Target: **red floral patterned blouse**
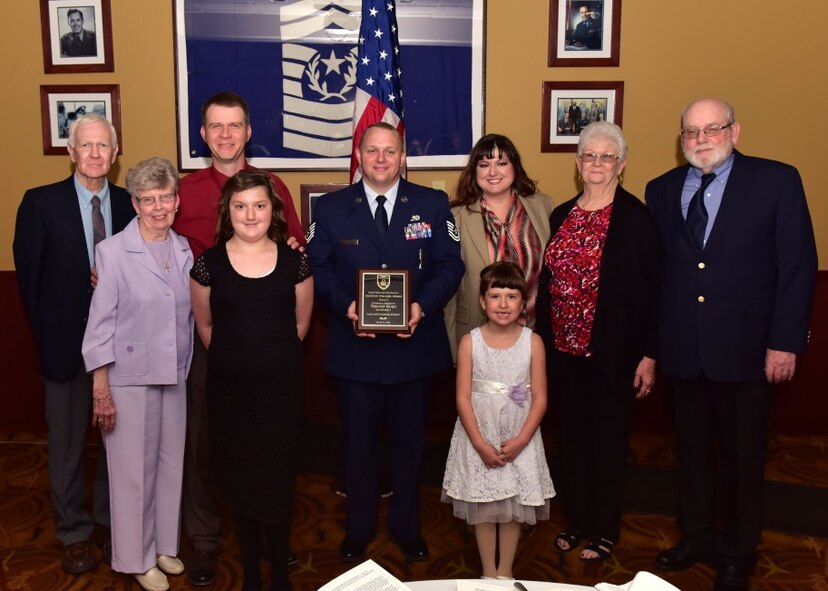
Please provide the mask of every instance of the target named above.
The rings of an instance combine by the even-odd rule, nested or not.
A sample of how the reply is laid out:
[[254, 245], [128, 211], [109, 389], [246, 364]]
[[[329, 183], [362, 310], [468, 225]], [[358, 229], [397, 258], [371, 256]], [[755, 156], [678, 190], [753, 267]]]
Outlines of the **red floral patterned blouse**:
[[601, 258], [611, 215], [612, 204], [595, 211], [587, 211], [579, 208], [576, 203], [550, 242], [544, 254], [544, 262], [552, 277], [548, 286], [550, 297], [550, 312], [555, 348], [562, 352], [579, 356], [590, 356], [592, 352], [589, 347], [597, 302]]

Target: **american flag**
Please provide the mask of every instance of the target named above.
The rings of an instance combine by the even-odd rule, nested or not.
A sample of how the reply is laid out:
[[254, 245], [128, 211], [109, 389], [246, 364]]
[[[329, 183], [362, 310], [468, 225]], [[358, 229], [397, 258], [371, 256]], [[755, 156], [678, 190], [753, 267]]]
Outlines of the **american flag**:
[[353, 140], [350, 171], [351, 182], [357, 182], [361, 178], [356, 155], [362, 134], [369, 125], [380, 121], [384, 121], [396, 127], [402, 136], [404, 134], [403, 111], [403, 98], [398, 37], [395, 6], [395, 0], [363, 0], [358, 53], [356, 94], [354, 107], [353, 132]]

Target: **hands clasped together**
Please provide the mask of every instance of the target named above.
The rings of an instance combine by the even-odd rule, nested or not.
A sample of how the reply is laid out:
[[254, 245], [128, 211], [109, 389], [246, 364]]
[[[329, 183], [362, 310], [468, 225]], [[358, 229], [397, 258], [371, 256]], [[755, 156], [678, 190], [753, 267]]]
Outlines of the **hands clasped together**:
[[489, 468], [495, 468], [503, 466], [516, 459], [521, 452], [526, 446], [528, 442], [522, 441], [517, 437], [501, 442], [499, 449], [490, 443], [485, 441], [479, 446], [475, 447], [485, 466]]

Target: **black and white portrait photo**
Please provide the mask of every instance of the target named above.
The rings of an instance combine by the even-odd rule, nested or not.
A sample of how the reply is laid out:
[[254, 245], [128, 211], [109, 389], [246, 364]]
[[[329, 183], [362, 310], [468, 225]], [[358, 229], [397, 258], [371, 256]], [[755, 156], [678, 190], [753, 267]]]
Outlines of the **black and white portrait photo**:
[[68, 127], [78, 118], [86, 114], [96, 114], [109, 119], [107, 115], [106, 102], [93, 100], [83, 101], [61, 101], [56, 101], [57, 108], [58, 138], [63, 139], [68, 139]]
[[40, 0], [41, 8], [41, 22], [44, 59], [44, 72], [49, 73], [109, 72], [114, 71], [112, 42], [111, 9], [111, 0]]
[[94, 6], [75, 6], [77, 7], [57, 8], [60, 37], [60, 53], [62, 57], [89, 57], [97, 55], [97, 46], [95, 30], [95, 11]]
[[74, 121], [84, 115], [93, 114], [101, 116], [111, 122], [116, 129], [119, 140], [119, 153], [122, 153], [123, 138], [120, 129], [120, 87], [116, 85], [44, 85], [40, 86], [42, 131], [44, 155], [65, 155], [68, 138], [68, 131]]

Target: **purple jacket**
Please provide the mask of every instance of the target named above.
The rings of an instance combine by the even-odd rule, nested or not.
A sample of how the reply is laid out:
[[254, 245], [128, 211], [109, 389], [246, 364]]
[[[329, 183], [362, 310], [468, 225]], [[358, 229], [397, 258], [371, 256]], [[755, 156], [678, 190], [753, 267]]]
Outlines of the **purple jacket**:
[[[92, 299], [82, 350], [87, 372], [110, 363], [109, 384], [117, 386], [152, 385], [169, 385], [177, 383], [178, 361], [180, 353], [176, 347], [185, 347], [186, 365], [188, 371], [192, 355], [193, 317], [189, 310], [186, 332], [177, 322], [175, 297], [152, 254], [146, 250], [135, 218], [123, 231], [99, 243], [96, 249], [96, 266], [100, 278]], [[170, 229], [173, 242], [172, 255], [174, 263], [167, 279], [181, 282], [189, 299], [189, 271], [193, 264], [191, 250], [186, 240]]]

